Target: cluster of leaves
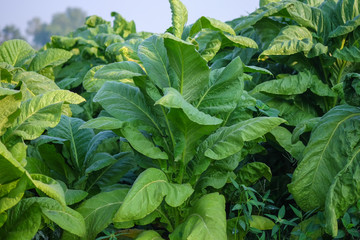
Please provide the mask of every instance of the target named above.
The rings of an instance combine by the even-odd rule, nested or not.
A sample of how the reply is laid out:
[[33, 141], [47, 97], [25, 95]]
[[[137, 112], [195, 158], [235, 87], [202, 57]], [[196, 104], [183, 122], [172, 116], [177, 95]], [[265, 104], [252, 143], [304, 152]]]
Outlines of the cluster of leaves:
[[[172, 13], [172, 26], [163, 34], [137, 33], [134, 22], [128, 22], [115, 12], [111, 14], [115, 18], [112, 24], [97, 16], [88, 16], [84, 26], [66, 36], [55, 36], [38, 52], [21, 40], [10, 40], [0, 45], [0, 166], [3, 170], [0, 174], [0, 236], [5, 239], [46, 239], [48, 235], [55, 239], [242, 239], [252, 237], [262, 239], [316, 239], [327, 234], [340, 238], [344, 236], [356, 237], [359, 220], [357, 203], [360, 199], [359, 182], [359, 80], [358, 64], [360, 57], [358, 34], [360, 4], [355, 0], [298, 1], [294, 0], [261, 1], [261, 7], [250, 15], [226, 23], [204, 16], [187, 26], [187, 10], [179, 0], [169, 0]], [[338, 218], [342, 223], [342, 229], [338, 232]], [[297, 208], [283, 201], [291, 201]]]

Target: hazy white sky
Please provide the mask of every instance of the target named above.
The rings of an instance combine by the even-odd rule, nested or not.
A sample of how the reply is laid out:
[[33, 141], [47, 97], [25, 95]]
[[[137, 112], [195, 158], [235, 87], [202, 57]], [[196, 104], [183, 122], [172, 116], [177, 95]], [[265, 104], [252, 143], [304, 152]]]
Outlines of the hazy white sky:
[[[34, 17], [39, 17], [45, 22], [50, 22], [52, 14], [60, 12], [64, 12], [67, 7], [80, 7], [89, 15], [98, 15], [107, 20], [112, 20], [110, 14], [113, 10], [119, 13], [128, 20], [134, 20], [137, 27], [137, 31], [147, 31], [157, 33], [164, 32], [171, 24], [171, 15], [170, 6], [168, 0], [75, 0], [0, 0], [1, 11], [0, 18], [0, 29], [9, 24], [14, 24], [19, 27], [24, 35], [28, 21]], [[181, 0], [188, 9], [189, 19], [188, 24], [195, 22], [199, 17], [204, 16], [210, 17], [224, 21], [230, 20], [250, 13], [258, 7], [259, 1], [247, 0]]]

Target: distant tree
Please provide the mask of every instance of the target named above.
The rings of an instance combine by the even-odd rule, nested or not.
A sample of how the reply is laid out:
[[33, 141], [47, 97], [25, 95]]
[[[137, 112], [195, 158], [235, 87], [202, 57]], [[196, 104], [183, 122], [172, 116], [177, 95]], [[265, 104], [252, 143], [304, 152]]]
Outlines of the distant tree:
[[2, 30], [1, 28], [0, 35], [0, 44], [8, 40], [13, 39], [25, 39], [24, 35], [23, 37], [22, 35], [19, 29], [19, 28], [14, 25], [6, 25]]
[[79, 8], [67, 8], [64, 13], [57, 13], [52, 16], [52, 20], [50, 24], [41, 22], [40, 18], [36, 17], [28, 22], [28, 26], [26, 31], [29, 35], [33, 36], [33, 42], [38, 48], [50, 41], [50, 35], [65, 35], [79, 27], [83, 25], [86, 17], [86, 12], [85, 12]]
[[27, 34], [31, 36], [33, 36], [33, 42], [36, 46], [40, 47], [42, 46], [50, 40], [51, 33], [48, 29], [48, 25], [46, 23], [42, 23], [40, 19], [41, 18], [36, 17], [26, 23], [28, 24], [26, 31]]

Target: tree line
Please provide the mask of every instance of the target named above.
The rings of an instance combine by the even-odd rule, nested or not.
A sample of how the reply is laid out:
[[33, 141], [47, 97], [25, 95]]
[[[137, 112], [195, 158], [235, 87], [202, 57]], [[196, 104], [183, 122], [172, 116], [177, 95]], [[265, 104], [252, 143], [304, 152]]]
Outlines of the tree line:
[[[86, 12], [79, 8], [72, 8], [68, 7], [64, 12], [54, 14], [50, 23], [43, 22], [39, 17], [35, 17], [28, 21], [26, 31], [27, 36], [24, 36], [21, 32], [18, 26], [14, 24], [7, 25], [1, 28], [0, 29], [0, 44], [8, 40], [13, 39], [22, 39], [27, 40], [32, 43], [33, 47], [37, 48], [41, 48], [45, 44], [50, 41], [50, 36], [55, 35], [65, 35], [76, 29], [84, 24], [84, 20], [87, 15]], [[29, 37], [31, 39], [26, 39]]]

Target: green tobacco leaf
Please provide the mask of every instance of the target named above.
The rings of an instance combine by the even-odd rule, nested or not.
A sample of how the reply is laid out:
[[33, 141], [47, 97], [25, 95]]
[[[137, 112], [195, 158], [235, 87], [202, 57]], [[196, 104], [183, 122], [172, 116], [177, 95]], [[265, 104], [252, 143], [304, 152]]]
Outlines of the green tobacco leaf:
[[103, 152], [100, 153], [95, 153], [92, 157], [92, 163], [87, 165], [89, 165], [89, 167], [85, 170], [85, 174], [89, 174], [91, 173], [102, 169], [117, 162], [119, 160], [107, 153]]
[[91, 128], [104, 130], [108, 130], [119, 129], [123, 127], [124, 123], [124, 122], [115, 118], [109, 117], [98, 117], [94, 119], [92, 119], [90, 120], [80, 126], [80, 129], [87, 128]]
[[66, 189], [65, 191], [65, 195], [66, 205], [70, 206], [76, 203], [78, 203], [86, 198], [88, 194], [86, 191], [80, 190], [70, 189]]
[[23, 200], [21, 200], [27, 204], [36, 204], [40, 207], [41, 211], [45, 216], [58, 225], [63, 229], [78, 236], [82, 237], [85, 235], [86, 229], [84, 219], [82, 215], [76, 211], [68, 207], [63, 206], [56, 201], [52, 199], [44, 197], [36, 197], [32, 198], [28, 198]]
[[343, 82], [343, 89], [345, 97], [345, 100], [347, 104], [355, 106], [360, 106], [360, 74], [356, 73], [346, 74], [344, 81]]
[[115, 18], [113, 22], [113, 28], [115, 32], [124, 38], [128, 37], [131, 33], [135, 33], [136, 31], [136, 27], [134, 21], [127, 22], [121, 15], [116, 12], [111, 12], [111, 16]]
[[27, 186], [28, 180], [27, 176], [24, 174], [21, 178], [15, 181], [9, 183], [3, 184], [0, 185], [0, 213], [2, 213], [16, 205], [22, 198], [25, 192]]
[[300, 139], [300, 137], [303, 133], [312, 131], [312, 130], [318, 123], [320, 119], [320, 117], [318, 117], [316, 118], [308, 119], [301, 122], [297, 125], [296, 126], [292, 133], [291, 142], [294, 143], [298, 142]]
[[3, 171], [0, 172], [0, 184], [8, 183], [21, 177], [26, 170], [24, 168], [14, 157], [9, 151], [4, 144], [0, 141], [0, 167]]
[[280, 124], [286, 122], [283, 119], [274, 117], [258, 117], [256, 118], [250, 119], [233, 125], [228, 127], [223, 127], [219, 129], [211, 135], [201, 144], [200, 148], [202, 148], [206, 156], [212, 159], [217, 160], [223, 159], [232, 155], [238, 152], [242, 149], [244, 142], [253, 140], [258, 138], [262, 136]]
[[68, 51], [61, 49], [50, 48], [46, 50], [41, 52], [38, 52], [32, 60], [29, 66], [29, 71], [39, 71], [47, 67], [54, 67], [62, 64], [69, 60], [72, 56], [72, 53]]
[[232, 111], [236, 106], [238, 102], [241, 98], [241, 93], [243, 89], [243, 81], [242, 77], [243, 73], [242, 65], [243, 65], [241, 60], [239, 57], [230, 62], [226, 68], [221, 69], [217, 70], [213, 70], [210, 75], [210, 80], [208, 85], [202, 92], [200, 100], [197, 102], [196, 106], [199, 110], [211, 115], [215, 115], [216, 116], [221, 113], [228, 113]]
[[[342, 171], [346, 168], [347, 164], [357, 159], [359, 144], [359, 129], [360, 111], [358, 108], [346, 105], [342, 105], [334, 108], [324, 115], [312, 132], [309, 142], [304, 151], [304, 157], [294, 172], [292, 182], [288, 187], [298, 205], [305, 211], [312, 210], [316, 208], [324, 209], [325, 203], [330, 187], [334, 182], [334, 178]], [[337, 188], [336, 191], [341, 190]]]
[[222, 42], [221, 34], [217, 33], [213, 34], [213, 32], [212, 32], [208, 34], [208, 35], [212, 36], [208, 39], [205, 37], [202, 39], [198, 37], [197, 40], [198, 43], [199, 41], [199, 46], [201, 44], [201, 40], [205, 39], [203, 47], [199, 47], [199, 52], [200, 52], [202, 57], [208, 62], [212, 60], [214, 58], [221, 48]]
[[14, 95], [20, 92], [19, 90], [15, 90], [7, 88], [0, 87], [0, 96], [5, 96]]
[[73, 162], [73, 165], [80, 169], [83, 165], [88, 150], [88, 146], [91, 140], [95, 135], [92, 129], [79, 129], [84, 124], [83, 120], [77, 118], [73, 118], [62, 115], [59, 123], [56, 127], [49, 130], [48, 135], [53, 137], [57, 137], [68, 140], [70, 143], [71, 158]]
[[[101, 157], [102, 154], [99, 153], [95, 154], [93, 160], [105, 160], [102, 162], [100, 162], [96, 167], [95, 162], [93, 164], [89, 164], [89, 170], [99, 168], [99, 170], [90, 175], [86, 182], [92, 187], [95, 185], [103, 189], [107, 188], [112, 186], [118, 183], [121, 178], [132, 169], [136, 168], [136, 164], [132, 153], [128, 152], [123, 152], [113, 156], [113, 158], [101, 159], [97, 159], [97, 157]], [[114, 157], [117, 161], [114, 163], [113, 159]], [[101, 167], [106, 166], [103, 168]]]
[[0, 238], [10, 240], [28, 239], [32, 239], [40, 227], [41, 221], [41, 210], [39, 206], [34, 203], [30, 203], [26, 200], [22, 200], [22, 201], [9, 211], [8, 214], [7, 221], [1, 229], [0, 227]]
[[173, 108], [167, 115], [168, 118], [171, 125], [171, 131], [174, 132], [174, 138], [175, 142], [174, 155], [175, 161], [181, 161], [185, 166], [196, 154], [196, 149], [198, 145], [198, 141], [204, 137], [208, 135], [218, 128], [218, 125], [200, 125], [190, 120], [187, 116], [181, 109], [177, 109]]
[[311, 87], [313, 81], [313, 77], [317, 79], [317, 76], [312, 74], [309, 72], [300, 72], [300, 73], [296, 75], [292, 75], [282, 78], [268, 81], [261, 83], [254, 88], [252, 92], [253, 93], [260, 92], [281, 95], [294, 95], [304, 93], [307, 89]]
[[176, 228], [173, 233], [170, 234], [169, 238], [172, 240], [197, 239], [220, 240], [227, 240], [226, 231], [226, 223], [225, 202], [225, 198], [217, 193], [212, 193], [204, 196], [198, 200], [189, 212], [189, 214], [184, 222], [178, 226]]
[[278, 126], [270, 131], [270, 134], [273, 135], [277, 143], [282, 147], [289, 153], [290, 153], [292, 157], [299, 161], [302, 159], [303, 152], [305, 147], [303, 143], [300, 141], [292, 142], [292, 135], [290, 131], [283, 127]]
[[330, 31], [329, 37], [332, 38], [333, 38], [347, 34], [354, 31], [360, 24], [360, 15], [357, 15], [356, 17], [351, 20], [346, 22], [345, 24], [341, 25], [336, 28], [331, 32]]
[[360, 183], [360, 157], [359, 150], [356, 151], [347, 164], [336, 176], [327, 194], [325, 206], [326, 232], [334, 237], [338, 235], [338, 224], [337, 220], [345, 214], [348, 208], [356, 204], [360, 198], [360, 191], [358, 187]]
[[31, 140], [36, 138], [40, 136], [46, 128], [55, 127], [58, 123], [60, 119], [61, 112], [61, 108], [63, 103], [67, 103], [78, 104], [85, 100], [80, 96], [66, 90], [54, 90], [34, 97], [22, 103], [20, 109], [21, 111], [19, 116], [15, 120], [9, 129], [4, 136], [4, 139], [7, 139], [13, 135], [17, 135], [22, 137], [27, 140]]
[[260, 7], [262, 7], [270, 3], [275, 2], [280, 2], [280, 0], [260, 0], [260, 4], [259, 2]]
[[222, 48], [229, 47], [233, 47], [231, 46], [242, 48], [252, 48], [257, 49], [258, 47], [257, 43], [253, 40], [250, 38], [242, 36], [237, 35], [235, 36], [227, 34], [223, 34], [222, 44]]
[[151, 128], [156, 129], [158, 124], [156, 119], [153, 115], [151, 107], [147, 103], [143, 94], [139, 90], [138, 88], [130, 86], [130, 85], [118, 82], [106, 82], [103, 86], [97, 93], [94, 98], [94, 102], [99, 102], [106, 111], [113, 116], [118, 119], [125, 122], [129, 122], [135, 125], [146, 126]]
[[35, 53], [35, 51], [27, 42], [23, 40], [16, 39], [14, 40], [10, 40], [3, 43], [0, 47], [0, 62], [5, 62], [15, 67], [21, 67], [24, 65], [25, 61], [32, 57]]
[[[121, 82], [131, 81], [135, 77], [142, 76], [145, 74], [141, 67], [137, 63], [128, 61], [122, 61], [124, 62], [119, 62], [108, 64], [103, 67], [96, 70], [93, 76], [90, 79], [88, 73], [83, 82], [83, 85], [86, 90], [92, 92], [96, 92], [102, 87], [105, 82], [110, 81], [123, 81]], [[89, 71], [93, 72], [95, 69], [93, 68]]]
[[174, 34], [176, 37], [181, 38], [184, 28], [185, 25], [188, 19], [188, 13], [186, 8], [180, 0], [169, 0], [171, 10], [172, 14], [172, 25], [174, 30]]
[[95, 73], [103, 67], [106, 65], [98, 65], [94, 67], [90, 68], [83, 78], [83, 82], [82, 80], [83, 86], [86, 90], [86, 91], [90, 92], [94, 91], [98, 91], [98, 89], [96, 87], [96, 82], [97, 82], [94, 78]]
[[129, 189], [119, 189], [114, 191], [108, 192], [103, 192], [96, 195], [88, 199], [81, 204], [76, 210], [78, 212], [84, 217], [86, 228], [86, 234], [83, 239], [95, 239], [98, 233], [105, 229], [111, 222], [116, 212], [120, 207]]
[[35, 185], [36, 188], [40, 190], [48, 196], [56, 200], [64, 206], [66, 206], [65, 195], [64, 191], [60, 184], [55, 180], [47, 176], [40, 174], [31, 174], [31, 179], [30, 177], [31, 182]]
[[247, 164], [241, 168], [237, 174], [237, 181], [239, 184], [243, 184], [246, 186], [250, 186], [256, 183], [260, 178], [264, 177], [269, 181], [271, 181], [272, 175], [271, 170], [266, 164], [259, 162], [253, 162]]
[[178, 90], [182, 96], [183, 95], [184, 99], [190, 103], [198, 99], [200, 94], [207, 85], [208, 84], [210, 71], [206, 61], [201, 57], [200, 53], [196, 51], [195, 46], [189, 43], [176, 38], [169, 34], [165, 34], [164, 37], [165, 46], [167, 50], [170, 65], [174, 71], [178, 80], [178, 83], [174, 85], [179, 86]]
[[270, 230], [274, 227], [275, 223], [271, 220], [267, 218], [262, 216], [253, 215], [251, 216], [252, 220], [249, 221], [251, 227], [255, 228], [259, 230]]
[[2, 109], [2, 111], [0, 111], [0, 136], [4, 134], [8, 125], [12, 124], [11, 119], [11, 115], [15, 113], [20, 107], [22, 97], [22, 93], [16, 93], [3, 97], [0, 101], [0, 109]]
[[226, 33], [228, 33], [235, 36], [236, 34], [234, 30], [233, 30], [231, 26], [223, 22], [212, 18], [206, 17], [202, 16], [204, 17], [200, 17], [192, 26], [190, 30], [190, 37], [193, 37], [203, 29], [210, 29], [221, 32]]
[[330, 27], [329, 20], [325, 14], [318, 8], [312, 7], [305, 3], [298, 1], [288, 0], [284, 0], [286, 1], [273, 2], [258, 9], [245, 18], [241, 19], [235, 28], [235, 31], [238, 31], [254, 24], [266, 17], [273, 16], [277, 16], [282, 17], [289, 18], [297, 22], [300, 26], [309, 28], [315, 30], [318, 34], [322, 36], [327, 37], [328, 32]]
[[333, 57], [346, 61], [355, 62], [360, 62], [360, 49], [354, 46], [350, 46], [352, 47], [344, 47], [342, 50], [336, 49], [333, 55]]
[[139, 47], [138, 52], [139, 57], [141, 60], [145, 68], [150, 79], [160, 88], [171, 87], [173, 84], [168, 72], [169, 62], [167, 55], [166, 49], [164, 45], [164, 39], [158, 36], [154, 35], [143, 41]]
[[279, 116], [280, 116], [286, 120], [290, 126], [295, 126], [301, 122], [308, 119], [311, 119], [318, 116], [317, 112], [316, 111], [313, 106], [311, 106], [309, 102], [304, 101], [300, 104], [296, 103], [295, 105], [293, 101], [287, 101], [283, 99], [279, 98], [272, 98], [271, 100], [266, 102], [266, 103], [269, 107], [274, 108], [280, 111]]
[[359, 7], [358, 9], [359, 4], [357, 0], [344, 0], [342, 1], [338, 1], [335, 10], [334, 8], [336, 15], [335, 17], [337, 17], [338, 22], [342, 23], [342, 24], [352, 20], [357, 16], [359, 15]]
[[160, 205], [164, 198], [166, 203], [172, 207], [179, 207], [193, 192], [192, 187], [188, 184], [177, 184], [169, 183], [165, 174], [165, 173], [158, 169], [153, 168], [149, 168], [140, 174], [127, 195], [126, 196], [123, 203], [113, 219], [114, 222], [123, 222], [141, 219], [155, 210]]
[[260, 54], [259, 59], [264, 58], [264, 56], [273, 55], [289, 55], [301, 52], [303, 52], [306, 54], [310, 51], [313, 45], [312, 36], [311, 32], [304, 27], [300, 27], [295, 25], [291, 25], [282, 29], [278, 36], [273, 40], [267, 49]]
[[263, 74], [265, 74], [273, 76], [273, 74], [268, 70], [267, 69], [256, 66], [248, 66], [244, 65], [244, 72], [256, 73], [257, 72]]
[[282, 10], [291, 4], [289, 1], [281, 1], [280, 3], [274, 2], [271, 3], [267, 5], [261, 7], [246, 17], [242, 19], [241, 20], [235, 27], [234, 29], [236, 32], [246, 28], [253, 25], [259, 21], [263, 18], [273, 15], [274, 15]]
[[155, 240], [164, 240], [160, 235], [160, 234], [153, 230], [148, 230], [143, 232], [137, 236], [136, 240], [150, 240], [148, 239]]
[[29, 91], [30, 95], [34, 96], [46, 93], [47, 92], [55, 90], [60, 90], [60, 89], [53, 80], [50, 79], [40, 74], [33, 72], [24, 72], [17, 74], [14, 79], [14, 81], [24, 83], [26, 86], [26, 91]]
[[124, 136], [129, 142], [134, 149], [144, 155], [154, 159], [161, 159], [165, 160], [169, 158], [168, 157], [166, 153], [162, 151], [161, 150], [160, 148], [156, 147], [152, 141], [147, 138], [136, 128], [130, 125], [128, 125], [121, 129], [121, 132]]
[[164, 96], [155, 103], [170, 108], [178, 108], [182, 109], [188, 118], [192, 121], [198, 124], [203, 125], [216, 125], [221, 124], [222, 120], [211, 116], [200, 111], [192, 105], [186, 101], [183, 97], [176, 89], [172, 88], [167, 88], [165, 89], [164, 90]]

